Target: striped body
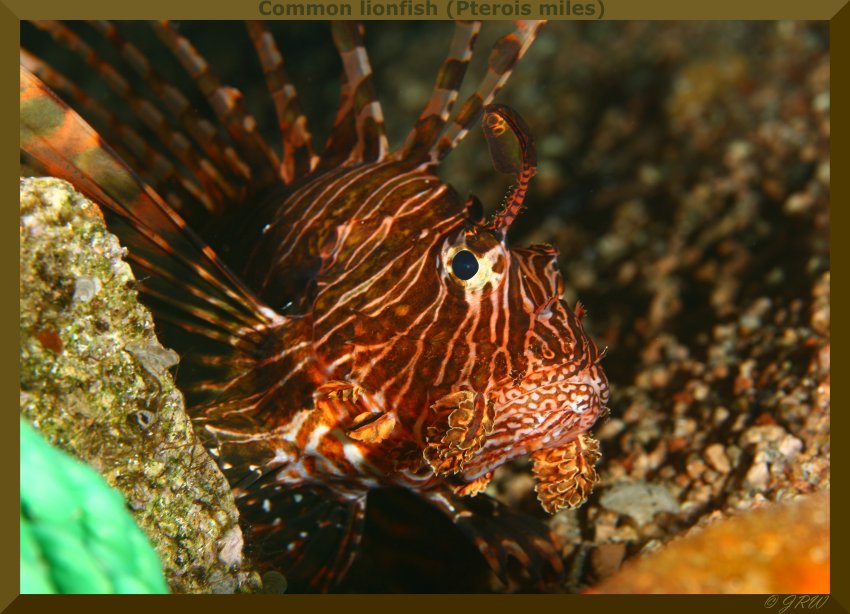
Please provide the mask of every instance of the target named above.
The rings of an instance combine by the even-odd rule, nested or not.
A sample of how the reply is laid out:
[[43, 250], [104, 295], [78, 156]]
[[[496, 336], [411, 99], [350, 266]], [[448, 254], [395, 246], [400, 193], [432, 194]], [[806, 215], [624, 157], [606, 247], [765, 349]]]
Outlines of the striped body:
[[[460, 22], [430, 100], [402, 148], [390, 151], [358, 28], [340, 24], [333, 31], [344, 69], [341, 104], [324, 153], [318, 156], [271, 36], [257, 23], [248, 26], [267, 76], [283, 134], [283, 162], [257, 135], [237, 93], [213, 78], [206, 63], [166, 24], [158, 26], [161, 37], [207, 95], [234, 147], [217, 146], [182, 158], [200, 169], [184, 192], [203, 190], [220, 232], [201, 242], [145, 179], [136, 175], [75, 115], [66, 115], [90, 148], [108, 158], [112, 185], [80, 156], [80, 142], [48, 128], [43, 117], [62, 116], [64, 106], [36, 80], [22, 72], [22, 148], [50, 173], [67, 176], [111, 212], [141, 273], [152, 277], [144, 288], [168, 342], [182, 353], [181, 384], [212, 452], [233, 485], [255, 557], [263, 565], [278, 568], [298, 584], [327, 591], [346, 573], [360, 539], [367, 492], [381, 486], [409, 487], [445, 512], [472, 538], [493, 568], [504, 578], [509, 554], [540, 575], [545, 565], [559, 572], [561, 565], [545, 531], [500, 510], [487, 519], [473, 517], [463, 499], [481, 492], [497, 468], [513, 458], [531, 454], [540, 502], [550, 512], [582, 503], [596, 480], [597, 443], [585, 433], [606, 410], [608, 389], [596, 345], [585, 335], [579, 317], [560, 298], [563, 289], [555, 250], [547, 245], [513, 249], [504, 244], [507, 229], [520, 210], [537, 162], [531, 134], [516, 113], [490, 102], [532, 40], [538, 24], [519, 22], [516, 32], [501, 39], [492, 53], [487, 76], [453, 121], [448, 120], [479, 26]], [[517, 184], [490, 223], [476, 217], [473, 207], [434, 174], [435, 165], [450, 152], [484, 111], [484, 129], [497, 170], [516, 174]], [[231, 176], [247, 172], [253, 182], [243, 189], [251, 208], [227, 206], [229, 195], [241, 192]], [[107, 39], [127, 50], [114, 27], [99, 25]], [[491, 521], [503, 528], [482, 530]]]

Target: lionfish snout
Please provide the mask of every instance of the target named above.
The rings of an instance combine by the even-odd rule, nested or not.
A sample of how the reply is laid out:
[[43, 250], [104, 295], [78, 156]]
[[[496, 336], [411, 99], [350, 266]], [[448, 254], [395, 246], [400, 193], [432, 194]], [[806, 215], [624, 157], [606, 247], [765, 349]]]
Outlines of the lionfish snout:
[[533, 372], [517, 385], [512, 385], [499, 392], [493, 407], [495, 416], [493, 430], [478, 456], [465, 469], [471, 479], [485, 466], [497, 466], [519, 456], [531, 455], [538, 496], [544, 509], [553, 513], [561, 509], [578, 507], [585, 501], [597, 480], [595, 465], [599, 458], [598, 444], [588, 433], [597, 420], [607, 413], [608, 389], [607, 380], [601, 370], [586, 370], [578, 372], [566, 365]]
[[595, 466], [600, 456], [597, 441], [588, 434], [589, 429], [607, 412], [608, 386], [604, 373], [594, 365], [579, 371], [568, 363], [539, 370], [488, 394], [466, 390], [450, 393], [433, 404], [432, 409], [439, 419], [429, 428], [429, 443], [425, 450], [425, 458], [437, 475], [451, 476], [456, 490], [464, 494], [474, 494], [483, 489], [492, 477], [495, 469], [514, 458], [531, 455], [538, 497], [545, 510], [552, 513], [561, 509], [578, 507], [587, 499], [597, 479]]
[[592, 373], [588, 370], [577, 372], [568, 364], [531, 373], [518, 384], [503, 389], [497, 394], [495, 405], [496, 417], [492, 439], [494, 445], [504, 445], [514, 450], [521, 450], [520, 454], [531, 453], [539, 449], [556, 447], [567, 443], [590, 428], [603, 413], [608, 399], [607, 380], [602, 372]]

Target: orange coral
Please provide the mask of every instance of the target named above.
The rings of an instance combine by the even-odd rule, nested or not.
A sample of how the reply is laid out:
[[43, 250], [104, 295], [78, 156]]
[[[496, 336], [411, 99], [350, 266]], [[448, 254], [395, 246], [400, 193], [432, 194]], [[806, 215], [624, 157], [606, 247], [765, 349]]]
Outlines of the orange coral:
[[760, 593], [783, 594], [825, 594], [830, 592], [830, 549], [829, 492], [809, 496], [793, 504], [774, 504], [768, 508], [721, 520], [694, 535], [672, 542], [660, 552], [628, 562], [620, 572], [610, 577], [591, 590], [597, 593]]

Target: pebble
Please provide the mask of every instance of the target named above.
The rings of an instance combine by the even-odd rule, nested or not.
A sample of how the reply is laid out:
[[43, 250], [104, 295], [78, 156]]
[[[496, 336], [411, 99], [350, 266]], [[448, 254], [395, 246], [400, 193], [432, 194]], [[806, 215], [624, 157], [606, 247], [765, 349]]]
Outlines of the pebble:
[[686, 470], [689, 476], [694, 480], [698, 480], [706, 470], [706, 464], [695, 454], [689, 454], [686, 465]]
[[689, 437], [696, 433], [698, 426], [697, 421], [692, 418], [683, 418], [675, 420], [674, 432], [674, 436], [679, 437]]
[[816, 200], [808, 192], [799, 192], [791, 195], [786, 201], [784, 207], [785, 212], [789, 214], [797, 214], [806, 212], [816, 204]]
[[693, 394], [695, 399], [699, 401], [703, 401], [707, 399], [710, 391], [709, 386], [702, 382], [696, 382], [693, 388]]
[[779, 452], [784, 456], [789, 458], [794, 456], [803, 450], [803, 442], [799, 439], [790, 435], [788, 435], [783, 438], [778, 447]]
[[152, 341], [128, 343], [124, 349], [134, 356], [145, 369], [157, 378], [161, 378], [168, 369], [178, 364], [179, 360], [179, 356], [174, 350], [163, 348], [158, 342]]
[[719, 425], [726, 421], [730, 415], [729, 409], [723, 406], [719, 406], [714, 409], [713, 415], [713, 420], [715, 425]]
[[582, 542], [582, 535], [580, 523], [578, 517], [571, 511], [568, 510], [555, 514], [552, 518], [549, 524], [552, 531], [555, 537], [556, 543], [567, 549], [571, 550], [573, 545]]
[[751, 156], [753, 148], [751, 144], [748, 141], [739, 139], [732, 142], [729, 145], [726, 152], [725, 160], [728, 166], [733, 168], [744, 162], [748, 158]]
[[626, 545], [623, 543], [603, 543], [592, 550], [590, 557], [590, 561], [594, 576], [600, 580], [611, 575], [619, 569], [626, 553]]
[[623, 237], [612, 233], [609, 233], [600, 238], [597, 243], [597, 250], [601, 258], [608, 261], [617, 260], [627, 251], [628, 245]]
[[241, 530], [237, 525], [228, 530], [225, 534], [219, 541], [219, 548], [218, 557], [220, 561], [229, 567], [237, 566], [242, 562], [243, 542], [243, 536]]
[[225, 575], [218, 570], [212, 571], [207, 579], [207, 583], [212, 593], [217, 594], [233, 594], [239, 586], [235, 577]]
[[704, 454], [706, 461], [711, 467], [722, 474], [730, 473], [731, 467], [722, 444], [716, 443], [706, 447]]
[[785, 273], [782, 268], [778, 267], [774, 267], [767, 275], [765, 278], [765, 282], [770, 285], [776, 285], [780, 284], [784, 281], [785, 277]]
[[768, 485], [770, 477], [767, 463], [763, 462], [756, 462], [751, 467], [746, 474], [745, 481], [752, 489], [761, 491], [766, 489]]
[[518, 505], [524, 500], [533, 496], [535, 481], [532, 475], [527, 472], [519, 474], [507, 482], [503, 496], [505, 500], [512, 505]]
[[827, 161], [823, 161], [818, 167], [816, 174], [818, 181], [825, 184], [829, 184], [830, 180], [830, 163]]
[[619, 537], [619, 530], [617, 526], [619, 516], [617, 512], [607, 510], [603, 508], [597, 508], [595, 516], [592, 520], [594, 530], [593, 541], [597, 543], [605, 543], [613, 541]]
[[600, 440], [605, 441], [603, 440], [611, 439], [622, 432], [627, 427], [624, 421], [618, 418], [612, 418], [601, 425], [596, 432], [596, 437]]
[[658, 167], [648, 164], [642, 164], [638, 171], [638, 175], [641, 182], [648, 186], [655, 186], [662, 180], [662, 174]]
[[759, 425], [748, 428], [742, 435], [740, 439], [740, 445], [743, 447], [754, 444], [760, 444], [779, 441], [787, 434], [781, 426], [773, 424], [767, 425]]
[[96, 277], [83, 277], [76, 278], [74, 291], [72, 299], [74, 302], [87, 303], [101, 290], [101, 281]]
[[282, 594], [285, 593], [288, 587], [288, 583], [283, 575], [276, 571], [268, 571], [262, 575], [263, 589], [264, 593]]
[[607, 509], [632, 518], [640, 525], [648, 524], [658, 512], [678, 513], [679, 509], [679, 504], [664, 486], [641, 481], [630, 481], [613, 484], [600, 498], [601, 505]]

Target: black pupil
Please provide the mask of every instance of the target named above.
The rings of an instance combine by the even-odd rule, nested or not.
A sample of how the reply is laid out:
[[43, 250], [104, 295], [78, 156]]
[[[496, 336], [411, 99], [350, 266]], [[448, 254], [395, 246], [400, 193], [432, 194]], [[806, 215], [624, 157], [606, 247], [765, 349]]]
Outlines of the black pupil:
[[451, 265], [455, 276], [462, 280], [469, 280], [477, 273], [479, 266], [477, 259], [473, 253], [467, 250], [461, 250], [454, 255]]

